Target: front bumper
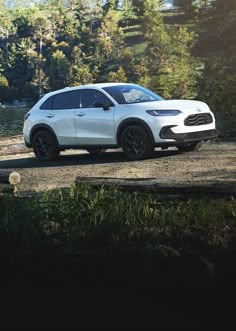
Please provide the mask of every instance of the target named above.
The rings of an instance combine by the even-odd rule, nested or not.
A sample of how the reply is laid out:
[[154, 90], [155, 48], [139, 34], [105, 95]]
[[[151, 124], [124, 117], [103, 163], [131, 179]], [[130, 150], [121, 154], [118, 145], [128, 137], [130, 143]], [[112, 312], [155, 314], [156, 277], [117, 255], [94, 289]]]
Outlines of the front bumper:
[[217, 137], [218, 135], [217, 131], [218, 130], [214, 129], [203, 131], [192, 132], [182, 133], [174, 133], [172, 130], [173, 127], [176, 127], [172, 125], [173, 126], [167, 126], [162, 128], [160, 132], [160, 138], [163, 139], [168, 139], [175, 140], [176, 143], [183, 143], [195, 141], [206, 140], [204, 141], [209, 140]]

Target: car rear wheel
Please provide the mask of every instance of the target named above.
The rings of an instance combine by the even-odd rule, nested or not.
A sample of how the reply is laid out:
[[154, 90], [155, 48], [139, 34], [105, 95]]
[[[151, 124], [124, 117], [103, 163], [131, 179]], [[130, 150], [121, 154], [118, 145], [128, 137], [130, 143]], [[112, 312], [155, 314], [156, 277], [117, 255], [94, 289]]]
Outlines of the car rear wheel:
[[203, 139], [202, 141], [195, 142], [191, 143], [187, 143], [180, 145], [177, 146], [178, 150], [181, 152], [185, 152], [198, 151], [204, 143]]
[[131, 160], [138, 160], [142, 159], [149, 158], [153, 155], [154, 151], [154, 146], [148, 133], [141, 125], [131, 125], [127, 127], [126, 127], [122, 133], [121, 136], [121, 146], [126, 156]]
[[57, 144], [56, 140], [50, 132], [42, 130], [42, 131], [37, 132], [33, 138], [33, 150], [35, 155], [38, 160], [43, 161], [48, 161], [57, 159], [59, 155], [60, 151]]

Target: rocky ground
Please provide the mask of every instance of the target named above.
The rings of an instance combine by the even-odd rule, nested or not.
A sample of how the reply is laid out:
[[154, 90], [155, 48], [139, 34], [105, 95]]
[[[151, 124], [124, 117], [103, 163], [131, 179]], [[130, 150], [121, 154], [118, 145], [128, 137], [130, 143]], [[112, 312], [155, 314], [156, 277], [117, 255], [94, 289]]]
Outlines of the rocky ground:
[[77, 176], [94, 177], [142, 178], [156, 178], [163, 182], [199, 183], [231, 182], [236, 182], [236, 142], [224, 142], [216, 141], [205, 144], [198, 152], [184, 153], [179, 153], [174, 147], [167, 150], [156, 149], [155, 155], [152, 159], [134, 162], [128, 161], [120, 150], [108, 150], [103, 154], [98, 157], [93, 157], [85, 151], [79, 150], [69, 150], [61, 153], [60, 157], [57, 161], [42, 163], [36, 160], [32, 151], [25, 147], [21, 135], [9, 138], [0, 138], [0, 169], [9, 169], [18, 171], [21, 175], [22, 181], [17, 189], [24, 191], [29, 190], [37, 191], [59, 187], [66, 187], [74, 183]]

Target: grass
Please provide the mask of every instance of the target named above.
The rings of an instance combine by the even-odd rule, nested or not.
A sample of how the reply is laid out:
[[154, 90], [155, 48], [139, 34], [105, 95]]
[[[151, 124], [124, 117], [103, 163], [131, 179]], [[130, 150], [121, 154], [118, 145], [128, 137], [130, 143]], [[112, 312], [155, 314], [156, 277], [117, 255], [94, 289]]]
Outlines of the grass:
[[1, 216], [0, 220], [0, 232], [2, 252], [13, 255], [30, 254], [36, 249], [42, 250], [46, 247], [58, 247], [62, 248], [75, 246], [82, 250], [86, 248], [93, 249], [101, 249], [107, 252], [111, 250], [126, 251], [147, 251], [151, 254], [179, 256], [184, 255], [209, 254], [215, 250], [229, 250], [234, 249], [236, 236], [236, 203], [234, 199], [229, 201], [205, 199], [197, 200], [190, 200], [160, 201], [158, 196], [138, 193], [127, 193], [118, 191], [114, 188], [110, 189], [101, 188], [97, 190], [85, 185], [80, 186], [74, 186], [69, 190], [58, 190], [50, 191], [31, 199], [15, 197], [9, 194], [4, 194], [0, 199]]

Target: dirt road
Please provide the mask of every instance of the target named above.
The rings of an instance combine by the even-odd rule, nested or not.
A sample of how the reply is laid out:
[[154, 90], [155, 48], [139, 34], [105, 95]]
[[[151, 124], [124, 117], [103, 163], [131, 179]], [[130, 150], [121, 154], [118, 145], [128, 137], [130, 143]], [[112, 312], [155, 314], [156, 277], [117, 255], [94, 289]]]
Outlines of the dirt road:
[[21, 174], [22, 180], [18, 190], [33, 190], [37, 191], [59, 187], [66, 187], [74, 183], [77, 176], [95, 176], [130, 178], [156, 178], [162, 182], [198, 183], [215, 182], [236, 182], [236, 142], [221, 142], [217, 141], [205, 144], [198, 152], [185, 153], [185, 154], [180, 153], [174, 148], [162, 151], [156, 148], [154, 157], [148, 160], [132, 162], [128, 161], [120, 150], [109, 150], [98, 157], [93, 157], [85, 151], [77, 150], [69, 150], [62, 153], [58, 161], [54, 162], [41, 163], [36, 160], [33, 153], [24, 146], [22, 137], [18, 136], [11, 138], [0, 139], [0, 168], [16, 170]]

